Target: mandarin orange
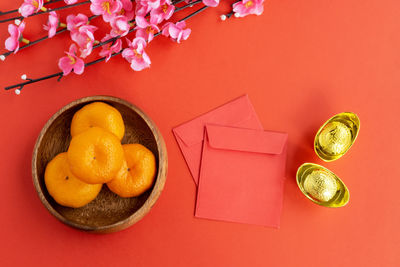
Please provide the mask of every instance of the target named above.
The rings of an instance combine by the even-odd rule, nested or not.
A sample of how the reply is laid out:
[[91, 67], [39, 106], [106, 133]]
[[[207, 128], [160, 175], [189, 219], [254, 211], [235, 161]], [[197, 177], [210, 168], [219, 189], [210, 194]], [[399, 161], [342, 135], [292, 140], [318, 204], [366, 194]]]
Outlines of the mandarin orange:
[[72, 138], [67, 154], [71, 171], [79, 178], [83, 181], [90, 184], [106, 183], [116, 176], [123, 163], [124, 157], [124, 152], [119, 140], [115, 135], [99, 127], [92, 127]]
[[94, 102], [86, 105], [74, 114], [71, 124], [71, 136], [73, 137], [83, 132], [92, 127], [99, 127], [104, 129], [112, 133], [117, 136], [120, 140], [123, 138], [125, 130], [124, 122], [120, 113], [117, 109], [105, 103], [101, 102]]
[[45, 172], [45, 181], [46, 187], [49, 193], [54, 199], [58, 203], [61, 205], [74, 208], [78, 208], [87, 204], [97, 197], [102, 187], [102, 184], [88, 184], [83, 182], [72, 173], [69, 167], [67, 159], [67, 153], [64, 152], [59, 154], [47, 164]]
[[107, 185], [111, 191], [122, 197], [135, 197], [140, 195], [152, 187], [156, 173], [156, 161], [155, 157], [151, 151], [142, 145], [138, 144], [128, 144], [123, 146], [125, 160], [121, 168], [113, 180], [107, 183]]

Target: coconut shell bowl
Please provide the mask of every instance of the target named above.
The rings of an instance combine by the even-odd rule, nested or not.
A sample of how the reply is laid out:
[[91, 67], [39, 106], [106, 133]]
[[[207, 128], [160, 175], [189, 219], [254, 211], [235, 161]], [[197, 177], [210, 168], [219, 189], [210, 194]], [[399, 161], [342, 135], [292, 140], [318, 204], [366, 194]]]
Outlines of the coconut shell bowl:
[[[150, 210], [157, 200], [165, 184], [168, 164], [166, 147], [163, 138], [155, 124], [146, 114], [133, 104], [119, 98], [108, 96], [92, 96], [77, 100], [65, 106], [51, 117], [44, 126], [35, 144], [32, 161], [32, 174], [34, 186], [42, 203], [52, 215], [62, 222], [72, 227], [89, 232], [103, 233], [114, 232], [125, 229], [142, 219]], [[57, 204], [47, 191], [44, 180], [45, 169], [48, 162], [59, 153], [67, 151], [71, 139], [70, 126], [73, 115], [85, 105], [96, 101], [100, 101], [115, 107], [122, 115], [125, 125], [125, 135], [122, 140], [122, 144], [131, 143], [140, 143], [152, 151], [156, 158], [157, 164], [157, 172], [152, 188], [138, 197], [128, 198], [122, 198], [113, 193], [104, 185], [96, 199], [81, 208], [69, 208]]]

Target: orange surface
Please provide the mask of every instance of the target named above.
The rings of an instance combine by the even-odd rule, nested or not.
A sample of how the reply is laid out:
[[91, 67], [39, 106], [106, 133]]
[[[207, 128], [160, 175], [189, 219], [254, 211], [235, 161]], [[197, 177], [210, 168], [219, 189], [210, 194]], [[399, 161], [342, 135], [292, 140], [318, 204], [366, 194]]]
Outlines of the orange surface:
[[83, 182], [72, 173], [69, 166], [66, 152], [57, 155], [47, 164], [44, 179], [47, 190], [54, 200], [61, 205], [74, 208], [83, 207], [97, 197], [102, 188], [102, 184], [88, 184]]
[[121, 197], [136, 197], [141, 195], [152, 187], [157, 173], [157, 163], [154, 154], [144, 146], [140, 144], [123, 144], [124, 156], [124, 160], [121, 168], [111, 181], [107, 183], [108, 188], [113, 192]]
[[[400, 2], [396, 0], [351, 0], [347, 1], [315, 0], [292, 1], [286, 0], [271, 0], [266, 2], [264, 15], [221, 22], [217, 16], [228, 10], [227, 4], [208, 10], [188, 21], [193, 31], [189, 39], [178, 45], [163, 38], [157, 39], [146, 49], [152, 60], [152, 68], [137, 74], [120, 58], [88, 68], [82, 77], [69, 75], [59, 83], [53, 80], [26, 87], [19, 97], [12, 93], [1, 92], [0, 101], [0, 207], [1, 235], [0, 266], [14, 265], [103, 266], [121, 265], [151, 266], [399, 266], [400, 258], [400, 202], [398, 194], [400, 186], [398, 155], [400, 148], [399, 138], [400, 62]], [[169, 154], [169, 172], [165, 190], [151, 212], [139, 223], [122, 232], [105, 235], [88, 234], [67, 227], [50, 215], [38, 199], [31, 180], [31, 155], [36, 138], [47, 119], [62, 106], [80, 97], [99, 94], [108, 94], [124, 98], [140, 107], [154, 119], [165, 138]], [[281, 226], [279, 230], [249, 225], [194, 219], [195, 186], [171, 131], [172, 127], [237, 97], [247, 92], [266, 130], [285, 131], [289, 133], [288, 162]], [[313, 152], [313, 137], [319, 126], [332, 115], [344, 111], [355, 111], [361, 118], [361, 131], [356, 143], [342, 159], [324, 165], [339, 175], [349, 188], [352, 196], [347, 207], [339, 209], [330, 209], [317, 206], [302, 195], [295, 182], [295, 169], [303, 162], [322, 163]], [[68, 46], [66, 34], [26, 50], [0, 63], [0, 87], [18, 82], [21, 74], [36, 77], [57, 71], [56, 61]], [[33, 27], [45, 18], [29, 20], [26, 39], [39, 30]], [[1, 11], [15, 7], [15, 1], [0, 0]], [[6, 39], [6, 25], [0, 25], [0, 43]], [[88, 12], [81, 6], [78, 11]]]

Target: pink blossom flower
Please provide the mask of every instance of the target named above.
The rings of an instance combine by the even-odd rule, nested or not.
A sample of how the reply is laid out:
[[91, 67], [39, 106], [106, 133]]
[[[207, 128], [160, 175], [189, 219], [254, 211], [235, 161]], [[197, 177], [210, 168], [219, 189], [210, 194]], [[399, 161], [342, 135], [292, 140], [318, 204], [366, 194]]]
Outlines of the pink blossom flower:
[[83, 14], [74, 15], [70, 14], [72, 15], [68, 15], [66, 19], [67, 23], [67, 28], [71, 33], [76, 32], [79, 28], [80, 27], [87, 24], [88, 22], [88, 18], [87, 16]]
[[95, 15], [103, 15], [103, 17], [104, 21], [109, 22], [117, 13], [121, 11], [122, 5], [122, 3], [118, 0], [91, 0], [90, 11]]
[[9, 24], [8, 27], [8, 31], [10, 35], [11, 36], [7, 38], [5, 42], [5, 48], [10, 51], [14, 51], [14, 54], [18, 52], [19, 48], [19, 44], [22, 39], [23, 39], [22, 34], [25, 28], [25, 22], [23, 22], [18, 26], [17, 26], [13, 24]]
[[137, 0], [136, 9], [136, 15], [143, 16], [144, 16], [149, 12], [154, 9], [158, 9], [156, 8], [160, 7], [161, 3], [162, 0]]
[[24, 2], [20, 7], [18, 11], [23, 17], [27, 17], [37, 12], [43, 8], [44, 1], [42, 0], [24, 0]]
[[63, 75], [65, 76], [69, 74], [73, 69], [74, 73], [79, 75], [83, 73], [84, 71], [85, 64], [84, 64], [83, 60], [76, 55], [77, 52], [77, 48], [75, 44], [72, 44], [70, 47], [69, 52], [64, 52], [68, 55], [67, 56], [60, 58], [58, 64], [59, 68], [63, 71]]
[[137, 29], [136, 36], [137, 37], [141, 37], [148, 41], [149, 42], [153, 40], [155, 31], [156, 32], [158, 32], [161, 30], [156, 26], [158, 25], [150, 23], [142, 16], [136, 16], [135, 20], [136, 22], [137, 27], [134, 29]]
[[48, 32], [48, 37], [51, 38], [56, 34], [56, 31], [59, 26], [59, 18], [56, 12], [55, 11], [51, 11], [49, 15], [47, 24], [45, 25], [43, 25], [44, 30], [47, 30]]
[[150, 7], [151, 9], [155, 9], [159, 7], [161, 5], [161, 1], [163, 0], [141, 0], [141, 3], [145, 5]]
[[[111, 57], [112, 54], [120, 52], [122, 48], [122, 43], [121, 39], [117, 39], [113, 45], [112, 42], [110, 42], [102, 46], [102, 49], [100, 53], [98, 54], [102, 57], [106, 57], [105, 62], [108, 62]], [[107, 34], [101, 41], [102, 42], [104, 42], [112, 38], [112, 36]]]
[[122, 15], [118, 15], [120, 16], [115, 16], [110, 22], [112, 28], [111, 33], [110, 33], [112, 37], [119, 36], [124, 36], [128, 33], [130, 29], [130, 25], [127, 17], [126, 17]]
[[204, 0], [202, 1], [204, 5], [212, 7], [215, 7], [219, 5], [219, 0]]
[[147, 13], [150, 12], [151, 8], [147, 6], [142, 5], [139, 1], [138, 3], [137, 1], [136, 6], [135, 12], [137, 16], [146, 16]]
[[261, 15], [263, 12], [263, 1], [265, 0], [243, 0], [240, 2], [236, 2], [238, 3], [233, 4], [233, 10], [235, 13], [235, 17], [244, 17], [251, 14]]
[[187, 28], [188, 29], [183, 29], [187, 26], [186, 25], [185, 21], [182, 21], [175, 24], [170, 22], [166, 23], [163, 27], [162, 34], [167, 37], [169, 36], [174, 40], [179, 43], [180, 43], [181, 40], [185, 40], [190, 36], [191, 30]]
[[129, 47], [123, 50], [122, 55], [131, 65], [131, 68], [136, 71], [140, 71], [146, 68], [150, 67], [151, 62], [150, 59], [144, 50], [147, 44], [146, 43], [145, 39], [144, 39], [140, 37], [136, 37], [131, 43], [127, 38], [127, 40]]
[[64, 1], [67, 5], [74, 4], [78, 2], [78, 0], [64, 0]]
[[77, 43], [80, 49], [82, 59], [83, 58], [84, 58], [91, 54], [93, 48], [93, 44], [95, 40], [94, 35], [94, 31], [96, 31], [98, 27], [91, 25], [83, 25], [76, 31], [71, 33], [71, 39]]
[[171, 4], [171, 1], [169, 0], [164, 0], [161, 4], [157, 9], [152, 9], [150, 13], [151, 19], [150, 17], [150, 22], [154, 24], [158, 24], [162, 22], [163, 20], [167, 20], [173, 15], [175, 8], [175, 6]]
[[134, 17], [135, 12], [134, 11], [133, 5], [131, 0], [120, 0], [121, 4], [122, 2], [122, 7], [120, 12], [116, 15], [125, 15], [123, 16], [127, 17], [128, 21], [132, 20]]

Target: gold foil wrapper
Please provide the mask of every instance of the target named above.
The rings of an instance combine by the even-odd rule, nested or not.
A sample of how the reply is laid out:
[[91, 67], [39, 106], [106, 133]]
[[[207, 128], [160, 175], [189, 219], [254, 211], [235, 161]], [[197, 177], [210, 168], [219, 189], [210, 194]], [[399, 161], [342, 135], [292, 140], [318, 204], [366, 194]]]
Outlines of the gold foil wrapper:
[[306, 192], [316, 199], [320, 201], [328, 201], [332, 199], [335, 195], [337, 191], [337, 184], [334, 176], [327, 172], [323, 170], [318, 169], [313, 171], [308, 175], [306, 177], [304, 181], [304, 188]]
[[341, 181], [339, 177], [329, 170], [317, 164], [309, 163], [305, 163], [300, 166], [297, 172], [296, 177], [297, 183], [299, 188], [306, 197], [315, 203], [323, 206], [330, 207], [340, 207], [344, 206], [348, 203], [350, 194], [345, 184]]
[[350, 147], [352, 142], [351, 133], [350, 129], [344, 124], [340, 122], [333, 121], [329, 123], [324, 127], [319, 135], [318, 140], [321, 148], [329, 154], [334, 155], [338, 155], [343, 153]]
[[331, 118], [320, 128], [315, 137], [314, 144], [314, 149], [318, 156], [323, 160], [329, 162], [337, 159], [343, 156], [349, 149], [355, 141], [359, 131], [360, 125], [359, 117], [355, 114], [350, 112], [345, 112], [336, 115]]

